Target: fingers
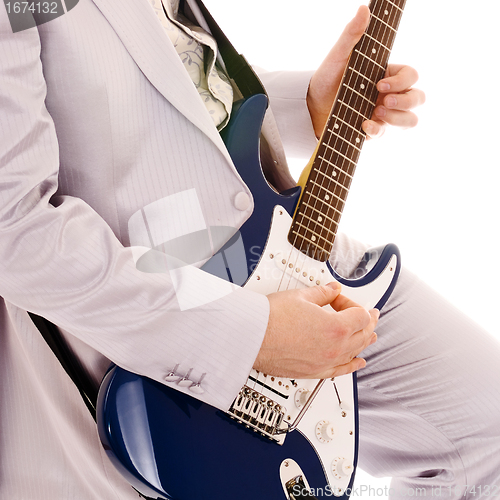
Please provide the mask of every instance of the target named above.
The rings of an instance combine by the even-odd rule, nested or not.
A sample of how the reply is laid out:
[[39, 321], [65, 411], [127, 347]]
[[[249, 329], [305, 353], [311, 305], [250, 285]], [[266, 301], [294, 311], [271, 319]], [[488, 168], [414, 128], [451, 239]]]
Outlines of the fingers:
[[422, 90], [411, 88], [418, 80], [418, 73], [414, 68], [404, 65], [389, 65], [384, 78], [378, 82], [377, 87], [380, 94], [371, 120], [364, 122], [362, 127], [369, 138], [377, 138], [382, 136], [385, 131], [387, 125], [393, 126], [402, 129], [414, 128], [418, 122], [418, 118], [416, 114], [411, 111], [425, 102], [425, 94]]
[[362, 123], [362, 128], [367, 136], [367, 139], [376, 139], [382, 137], [386, 129], [386, 125], [383, 121], [369, 120]]
[[404, 92], [411, 88], [418, 80], [419, 76], [417, 71], [412, 67], [405, 65], [398, 65], [390, 64], [387, 69], [385, 77], [377, 83], [377, 88], [381, 93], [396, 92]]
[[339, 39], [335, 45], [332, 51], [336, 56], [335, 60], [347, 60], [351, 52], [356, 44], [360, 39], [369, 23], [370, 17], [370, 12], [367, 6], [362, 5], [358, 10], [355, 16], [346, 26]]
[[332, 303], [339, 295], [341, 290], [341, 285], [337, 282], [332, 282], [324, 286], [315, 286], [301, 290], [305, 298], [311, 302], [317, 305], [322, 307]]
[[314, 130], [317, 137], [320, 137], [331, 110], [332, 105], [342, 78], [350, 53], [363, 34], [370, 19], [370, 13], [367, 6], [361, 6], [356, 15], [346, 27], [338, 40], [311, 79], [306, 99]]
[[372, 120], [377, 122], [381, 122], [404, 129], [416, 126], [418, 122], [418, 117], [411, 110], [419, 106], [425, 102], [425, 95], [420, 89], [411, 89], [406, 92], [399, 94], [390, 94], [380, 97], [381, 104], [375, 108]]
[[342, 365], [337, 366], [334, 368], [318, 374], [316, 378], [323, 379], [333, 378], [352, 373], [361, 369], [366, 366], [366, 361], [362, 358], [357, 358], [357, 357]]
[[414, 128], [418, 123], [418, 118], [416, 114], [410, 111], [392, 110], [379, 106], [381, 107], [376, 108], [373, 119], [374, 122], [382, 128], [385, 123], [402, 129]]
[[399, 93], [395, 94], [391, 93], [383, 96], [382, 104], [385, 108], [390, 109], [394, 109], [402, 111], [407, 111], [415, 108], [421, 105], [425, 102], [425, 93], [418, 89], [409, 89], [403, 93]]
[[[351, 300], [340, 294], [340, 285], [336, 281], [324, 286], [316, 286], [309, 288], [276, 292], [269, 295], [270, 311], [268, 326], [262, 345], [254, 365], [256, 369], [279, 376], [298, 378], [321, 378], [320, 374], [327, 371], [348, 373], [364, 366], [364, 360], [355, 359], [365, 348], [376, 340], [375, 328], [379, 314], [377, 310], [367, 311]], [[333, 310], [322, 306], [333, 305]]]

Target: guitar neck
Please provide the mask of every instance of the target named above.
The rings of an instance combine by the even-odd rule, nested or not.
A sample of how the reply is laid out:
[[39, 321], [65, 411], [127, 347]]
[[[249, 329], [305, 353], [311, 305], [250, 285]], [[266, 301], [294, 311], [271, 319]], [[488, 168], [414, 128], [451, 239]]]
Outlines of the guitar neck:
[[326, 125], [313, 160], [310, 172], [294, 217], [288, 238], [293, 246], [312, 258], [324, 262], [330, 256], [340, 220], [365, 137], [361, 126], [364, 121], [371, 118], [378, 96], [376, 85], [384, 76], [389, 58], [402, 15], [406, 0], [372, 0], [369, 4], [371, 15], [368, 27], [351, 54], [329, 119]]

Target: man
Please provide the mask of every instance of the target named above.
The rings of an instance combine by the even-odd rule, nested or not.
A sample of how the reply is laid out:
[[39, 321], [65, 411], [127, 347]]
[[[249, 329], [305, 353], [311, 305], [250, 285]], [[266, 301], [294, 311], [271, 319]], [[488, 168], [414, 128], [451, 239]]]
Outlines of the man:
[[[483, 380], [496, 380], [500, 374], [493, 360], [499, 347], [405, 271], [376, 329], [381, 339], [373, 345], [378, 312], [366, 311], [341, 298], [335, 286], [277, 293], [266, 297], [241, 289], [196, 308], [181, 310], [175, 284], [167, 273], [145, 273], [136, 268], [137, 246], [131, 248], [133, 216], [160, 200], [166, 204], [165, 227], [174, 235], [180, 220], [190, 224], [199, 212], [207, 226], [239, 227], [253, 211], [250, 193], [237, 174], [213, 122], [161, 21], [146, 0], [82, 0], [69, 13], [39, 27], [12, 34], [5, 10], [0, 7], [1, 201], [2, 325], [0, 475], [0, 496], [24, 499], [57, 499], [137, 498], [108, 461], [97, 440], [95, 426], [77, 392], [25, 312], [30, 310], [55, 322], [97, 384], [110, 362], [163, 383], [172, 369], [201, 383], [204, 392], [194, 396], [224, 410], [230, 405], [252, 366], [280, 375], [317, 377], [338, 375], [364, 367], [361, 351], [370, 364], [360, 372], [361, 464], [373, 473], [394, 475], [398, 491], [411, 486], [433, 487], [471, 484], [498, 484], [498, 400], [482, 389]], [[362, 7], [318, 71], [312, 74], [263, 74], [284, 144], [297, 143], [308, 156], [322, 128], [349, 53], [366, 26], [368, 11]], [[386, 124], [407, 127], [417, 123], [410, 109], [424, 101], [422, 92], [410, 89], [417, 79], [414, 69], [393, 66], [378, 87], [382, 94], [373, 120], [363, 126], [370, 136], [380, 136]], [[335, 253], [351, 255], [344, 267], [355, 266], [365, 247], [340, 236]], [[290, 183], [275, 139], [267, 137], [275, 151], [277, 178]], [[304, 337], [303, 317], [316, 333], [313, 344]], [[326, 311], [317, 306], [330, 303], [338, 310]], [[467, 361], [475, 366], [466, 375], [462, 369]], [[463, 491], [450, 490], [457, 499]]]

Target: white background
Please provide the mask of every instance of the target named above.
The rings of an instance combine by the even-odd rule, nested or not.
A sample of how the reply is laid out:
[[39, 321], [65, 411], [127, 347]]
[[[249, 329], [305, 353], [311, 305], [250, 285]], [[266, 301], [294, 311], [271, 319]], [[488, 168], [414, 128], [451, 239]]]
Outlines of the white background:
[[[498, 28], [500, 5], [496, 0], [468, 2], [444, 0], [408, 0], [390, 62], [413, 65], [420, 73], [419, 87], [426, 91], [427, 103], [418, 112], [420, 123], [416, 129], [409, 131], [392, 131], [380, 139], [365, 144], [340, 229], [359, 239], [375, 244], [394, 242], [400, 247], [404, 264], [417, 273], [451, 301], [500, 339], [496, 283], [500, 280], [498, 249], [499, 182], [497, 149], [500, 107], [496, 93], [500, 82]], [[236, 47], [253, 64], [269, 69], [313, 69], [317, 67], [362, 2], [358, 0], [237, 0], [206, 0], [206, 4]], [[358, 470], [356, 485], [383, 487], [389, 484], [388, 479], [374, 479]], [[297, 176], [305, 162], [291, 161], [292, 172]]]

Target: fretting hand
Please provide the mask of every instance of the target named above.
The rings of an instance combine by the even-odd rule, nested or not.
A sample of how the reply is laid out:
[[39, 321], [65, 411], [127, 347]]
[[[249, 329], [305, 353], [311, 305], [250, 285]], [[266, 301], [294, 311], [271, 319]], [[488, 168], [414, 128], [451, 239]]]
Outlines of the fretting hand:
[[[368, 7], [361, 6], [353, 20], [347, 25], [337, 42], [313, 76], [311, 80], [307, 98], [308, 107], [316, 136], [319, 137], [330, 114], [350, 53], [363, 34], [369, 22], [370, 15]], [[418, 121], [417, 117], [411, 110], [417, 107], [425, 102], [425, 95], [423, 91], [411, 88], [418, 81], [418, 74], [416, 70], [408, 66], [402, 65], [389, 65], [384, 78], [378, 82], [377, 87], [380, 93], [378, 98], [372, 119], [364, 122], [362, 126], [369, 139], [382, 136], [387, 125], [403, 128], [410, 128], [415, 126]]]

